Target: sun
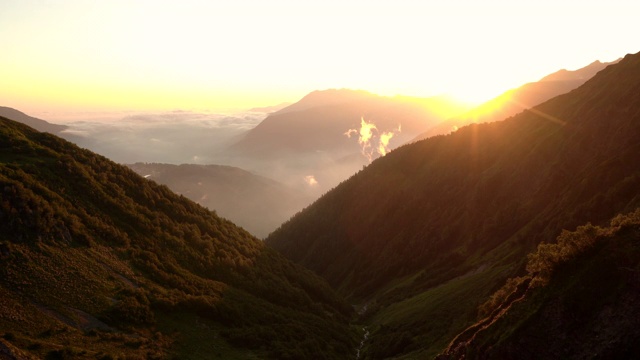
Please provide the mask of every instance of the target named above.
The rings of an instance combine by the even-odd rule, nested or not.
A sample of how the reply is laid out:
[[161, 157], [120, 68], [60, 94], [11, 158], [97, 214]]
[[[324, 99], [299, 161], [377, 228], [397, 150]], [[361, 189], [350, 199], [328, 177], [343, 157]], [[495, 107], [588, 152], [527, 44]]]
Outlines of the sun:
[[497, 97], [508, 89], [500, 89], [484, 84], [470, 84], [465, 84], [450, 92], [450, 96], [463, 103], [473, 106], [478, 106], [491, 100]]

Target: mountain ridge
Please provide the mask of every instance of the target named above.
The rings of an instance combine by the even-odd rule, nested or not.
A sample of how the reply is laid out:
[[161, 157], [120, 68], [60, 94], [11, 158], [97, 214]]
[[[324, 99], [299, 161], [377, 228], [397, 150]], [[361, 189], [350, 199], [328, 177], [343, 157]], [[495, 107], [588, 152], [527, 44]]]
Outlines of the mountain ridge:
[[[303, 152], [323, 151], [328, 152], [357, 152], [357, 146], [342, 134], [352, 128], [359, 129], [361, 118], [377, 125], [379, 131], [390, 131], [401, 125], [402, 130], [395, 136], [408, 137], [428, 127], [430, 122], [435, 123], [440, 119], [439, 110], [448, 115], [455, 111], [453, 101], [447, 98], [437, 97], [419, 100], [397, 97], [393, 98], [381, 96], [362, 90], [338, 89], [312, 91], [299, 101], [271, 114], [257, 126], [246, 134], [244, 138], [232, 146], [232, 150], [242, 153], [260, 154], [267, 157], [270, 151], [277, 155], [281, 148]], [[307, 134], [314, 134], [310, 138]]]
[[[293, 260], [317, 272], [351, 301], [367, 303], [367, 320], [373, 328], [368, 353], [371, 358], [383, 358], [409, 354], [436, 356], [455, 335], [473, 322], [477, 305], [505, 280], [523, 268], [525, 256], [541, 242], [555, 238], [563, 228], [573, 228], [587, 222], [601, 224], [618, 213], [631, 211], [640, 205], [640, 169], [637, 162], [640, 145], [636, 140], [640, 134], [640, 55], [626, 55], [618, 64], [607, 67], [578, 88], [500, 122], [468, 125], [449, 135], [438, 136], [403, 146], [379, 159], [328, 193], [283, 225], [266, 239], [267, 243]], [[457, 306], [449, 305], [460, 300], [461, 295], [465, 300]]]
[[36, 118], [28, 115], [20, 111], [10, 107], [0, 106], [0, 116], [16, 121], [23, 123], [39, 131], [52, 133], [53, 134], [57, 134], [68, 128], [66, 125], [53, 124], [41, 119]]
[[186, 164], [177, 165], [153, 163], [137, 163], [126, 165], [140, 175], [157, 182], [166, 185], [175, 192], [184, 196], [210, 209], [215, 210], [217, 214], [234, 222], [259, 238], [264, 238], [280, 224], [311, 202], [312, 196], [300, 190], [236, 167], [221, 165], [208, 165]]
[[542, 103], [554, 97], [568, 92], [581, 85], [601, 70], [610, 65], [616, 64], [620, 59], [606, 63], [596, 61], [582, 68], [571, 71], [563, 69], [548, 75], [537, 81], [525, 84], [517, 88], [509, 90], [464, 114], [446, 120], [416, 137], [413, 141], [421, 140], [433, 136], [447, 134], [463, 126], [473, 123], [499, 121]]
[[459, 105], [451, 99], [443, 97], [420, 99], [404, 97], [385, 97], [361, 90], [339, 89], [313, 91], [299, 101], [265, 118], [260, 124], [248, 131], [225, 152], [229, 163], [292, 186], [309, 187], [305, 179], [314, 178], [313, 187], [318, 195], [329, 190], [377, 157], [413, 138], [433, 124], [461, 111]]

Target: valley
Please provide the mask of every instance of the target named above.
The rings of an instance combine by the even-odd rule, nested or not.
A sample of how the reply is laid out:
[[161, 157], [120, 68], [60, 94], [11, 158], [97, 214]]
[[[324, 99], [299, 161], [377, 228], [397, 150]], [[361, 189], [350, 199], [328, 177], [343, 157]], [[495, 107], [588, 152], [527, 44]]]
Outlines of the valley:
[[[637, 325], [640, 209], [640, 54], [632, 54], [612, 63], [597, 62], [574, 72], [561, 71], [506, 93], [476, 109], [462, 109], [447, 98], [386, 97], [347, 89], [314, 91], [297, 102], [243, 117], [213, 117], [194, 114], [172, 114], [162, 122], [141, 115], [111, 127], [112, 132], [78, 133], [78, 124], [55, 125], [3, 107], [0, 120], [0, 247], [1, 267], [0, 346], [8, 358], [157, 359], [377, 359], [544, 358], [630, 358], [639, 351]], [[177, 133], [176, 116], [189, 119]], [[176, 156], [162, 163], [162, 151]], [[522, 105], [527, 96], [539, 103]], [[216, 127], [225, 128], [212, 138]]]
[[456, 335], [475, 322], [478, 307], [508, 278], [518, 276], [525, 266], [527, 257], [540, 243], [552, 243], [563, 229], [571, 230], [588, 222], [602, 226], [619, 213], [627, 213], [638, 207], [638, 124], [635, 98], [638, 93], [638, 55], [628, 55], [617, 65], [609, 66], [579, 88], [500, 122], [470, 125], [446, 136], [439, 136], [401, 147], [379, 159], [322, 197], [311, 206], [295, 216], [268, 237], [266, 242], [290, 258], [322, 275], [339, 293], [353, 301], [369, 303], [364, 322], [371, 327], [371, 342], [367, 349], [368, 358], [427, 358], [437, 356]]

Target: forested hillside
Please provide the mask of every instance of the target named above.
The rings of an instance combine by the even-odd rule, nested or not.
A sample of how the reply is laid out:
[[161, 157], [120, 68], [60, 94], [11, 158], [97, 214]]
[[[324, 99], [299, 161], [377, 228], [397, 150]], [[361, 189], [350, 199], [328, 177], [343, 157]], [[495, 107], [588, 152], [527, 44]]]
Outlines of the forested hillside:
[[617, 214], [631, 211], [640, 205], [640, 62], [640, 55], [628, 55], [618, 64], [607, 67], [579, 88], [501, 122], [467, 126], [448, 136], [439, 136], [402, 147], [379, 159], [296, 215], [267, 239], [268, 244], [292, 259], [319, 273], [344, 295], [364, 304], [366, 322], [373, 328], [366, 357], [378, 359], [409, 354], [413, 356], [432, 356], [441, 351], [453, 337], [476, 320], [476, 310], [506, 279], [523, 271], [527, 254], [540, 243], [557, 237], [563, 229], [572, 229], [584, 223], [603, 224]]
[[248, 233], [193, 202], [139, 176], [131, 170], [49, 134], [39, 132], [20, 124], [0, 117], [0, 334], [3, 351], [48, 359], [74, 358], [107, 359], [180, 358], [184, 359], [313, 358], [354, 358], [356, 338], [348, 324], [352, 310], [317, 276], [285, 259]]

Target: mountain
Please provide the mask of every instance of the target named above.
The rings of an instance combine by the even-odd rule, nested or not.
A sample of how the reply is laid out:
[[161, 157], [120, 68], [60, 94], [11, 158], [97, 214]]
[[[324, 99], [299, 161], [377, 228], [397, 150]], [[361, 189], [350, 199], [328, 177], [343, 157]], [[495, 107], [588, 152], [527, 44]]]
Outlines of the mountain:
[[584, 82], [588, 80], [593, 77], [596, 73], [605, 68], [606, 66], [618, 63], [621, 59], [616, 60], [608, 63], [603, 63], [597, 60], [586, 66], [582, 68], [575, 70], [571, 71], [571, 70], [562, 69], [556, 72], [546, 76], [539, 80], [539, 82], [580, 81], [581, 80]]
[[145, 179], [129, 169], [50, 134], [38, 132], [20, 123], [0, 117], [0, 329], [2, 354], [14, 354], [14, 358], [149, 359], [181, 358], [196, 359], [298, 359], [302, 358], [349, 359], [355, 357], [356, 333], [348, 324], [353, 310], [318, 277], [289, 261], [237, 226], [167, 188]]
[[57, 134], [69, 127], [62, 125], [52, 124], [44, 120], [39, 119], [28, 115], [22, 112], [12, 108], [8, 107], [0, 106], [0, 117], [4, 117], [27, 125], [39, 131], [44, 132], [48, 132], [53, 134]]
[[378, 96], [369, 92], [345, 89], [332, 89], [312, 92], [299, 101], [276, 112], [271, 114], [257, 126], [248, 132], [244, 137], [231, 147], [232, 151], [241, 154], [263, 157], [276, 157], [289, 152], [300, 153], [327, 152], [343, 154], [358, 152], [358, 143], [343, 134], [350, 129], [359, 129], [363, 117], [367, 122], [376, 124], [378, 131], [392, 131], [400, 126], [401, 130], [396, 135], [396, 144], [400, 144], [440, 121], [460, 111], [460, 105], [446, 98], [438, 97], [423, 99]]
[[461, 116], [456, 116], [436, 125], [430, 129], [416, 137], [414, 141], [425, 139], [437, 135], [447, 134], [469, 124], [499, 121], [542, 103], [554, 97], [568, 92], [578, 87], [591, 78], [598, 72], [610, 65], [617, 63], [619, 60], [607, 63], [596, 61], [585, 67], [572, 71], [563, 69], [546, 76], [538, 81], [529, 83], [515, 89], [510, 90]]
[[580, 359], [589, 358], [626, 359], [635, 357], [640, 351], [640, 331], [638, 326], [640, 293], [640, 208], [631, 214], [616, 216], [607, 227], [583, 226], [572, 232], [563, 232], [554, 244], [543, 244], [528, 258], [526, 275], [511, 279], [481, 307], [485, 317], [457, 336], [439, 359], [471, 358], [476, 359], [541, 359]]
[[312, 92], [297, 102], [268, 116], [254, 128], [247, 132], [225, 152], [227, 157], [223, 163], [239, 167], [292, 186], [310, 190], [304, 180], [313, 176], [316, 198], [356, 172], [375, 158], [406, 142], [436, 123], [468, 109], [448, 98], [438, 97], [424, 99], [404, 97], [385, 97], [362, 91], [343, 89], [333, 89]]
[[188, 198], [210, 209], [215, 210], [218, 215], [228, 219], [247, 230], [254, 235], [263, 238], [285, 221], [312, 201], [312, 197], [298, 190], [272, 180], [235, 167], [215, 165], [204, 165], [186, 164], [178, 165], [151, 163], [136, 163], [127, 166], [139, 174], [149, 179], [168, 186], [171, 190]]
[[508, 278], [522, 273], [528, 255], [539, 243], [553, 240], [564, 229], [572, 229], [588, 222], [601, 226], [616, 214], [629, 212], [640, 206], [640, 141], [640, 54], [627, 56], [617, 64], [607, 67], [580, 87], [503, 121], [467, 126], [450, 135], [434, 137], [401, 147], [374, 162], [323, 196], [271, 234], [265, 242], [289, 258], [317, 272], [351, 301], [362, 305], [363, 320], [371, 332], [365, 358], [380, 359], [410, 354], [414, 358], [425, 358], [439, 354], [454, 337], [476, 321], [477, 309]]

